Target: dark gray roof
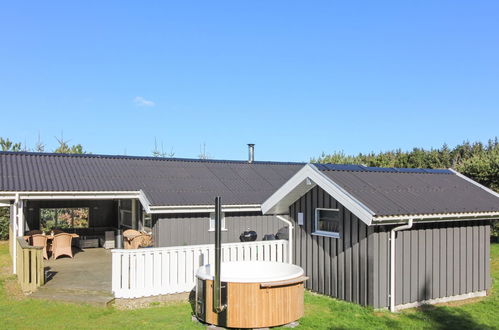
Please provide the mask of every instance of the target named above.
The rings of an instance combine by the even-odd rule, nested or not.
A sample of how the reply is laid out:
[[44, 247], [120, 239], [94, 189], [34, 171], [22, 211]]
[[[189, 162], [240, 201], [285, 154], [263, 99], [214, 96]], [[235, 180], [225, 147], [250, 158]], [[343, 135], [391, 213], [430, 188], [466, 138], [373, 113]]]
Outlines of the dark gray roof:
[[356, 165], [313, 164], [325, 175], [339, 185], [354, 197], [374, 212], [376, 216], [448, 213], [459, 213], [499, 211], [499, 198], [473, 183], [459, 176], [450, 170], [442, 169], [412, 169], [368, 167]]
[[0, 152], [0, 191], [6, 192], [13, 191], [132, 191], [143, 190], [152, 206], [181, 205], [212, 205], [215, 196], [220, 195], [224, 204], [237, 205], [260, 204], [301, 168], [304, 163], [258, 162], [250, 163], [243, 161], [204, 160], [170, 158], [96, 155], [89, 154], [78, 155], [19, 152]]

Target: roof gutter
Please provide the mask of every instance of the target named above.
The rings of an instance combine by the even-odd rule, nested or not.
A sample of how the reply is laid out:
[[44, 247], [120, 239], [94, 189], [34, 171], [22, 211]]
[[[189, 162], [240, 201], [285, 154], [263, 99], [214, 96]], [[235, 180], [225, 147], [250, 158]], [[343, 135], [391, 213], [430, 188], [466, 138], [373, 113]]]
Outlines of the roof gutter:
[[459, 213], [437, 214], [416, 215], [404, 216], [387, 216], [373, 217], [372, 222], [373, 225], [382, 225], [397, 224], [401, 222], [407, 221], [411, 219], [417, 218], [419, 222], [444, 221], [452, 221], [457, 220], [461, 221], [470, 220], [487, 220], [492, 219], [499, 218], [499, 211], [493, 211], [489, 212], [475, 212]]
[[407, 224], [393, 228], [390, 232], [390, 311], [395, 313], [395, 246], [396, 232], [412, 228], [413, 224], [413, 220], [414, 219], [410, 218]]

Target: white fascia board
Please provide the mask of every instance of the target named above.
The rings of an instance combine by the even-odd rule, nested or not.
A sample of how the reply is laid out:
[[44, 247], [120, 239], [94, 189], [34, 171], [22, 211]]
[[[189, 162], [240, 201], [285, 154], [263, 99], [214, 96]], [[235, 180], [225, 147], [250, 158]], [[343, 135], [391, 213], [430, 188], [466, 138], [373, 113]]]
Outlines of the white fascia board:
[[[152, 206], [151, 203], [144, 192], [140, 189], [138, 196], [138, 198], [144, 208], [145, 212], [149, 214], [161, 214], [196, 213], [210, 213], [215, 211], [214, 205], [178, 205], [156, 206]], [[222, 205], [222, 212], [261, 212], [261, 204], [248, 204], [246, 205]]]
[[138, 194], [138, 198], [146, 213], [151, 214], [150, 204], [151, 204], [149, 200], [142, 189], [141, 189]]
[[318, 179], [317, 184], [346, 208], [356, 216], [367, 225], [371, 225], [373, 217], [375, 213], [366, 206], [352, 195], [331, 179], [325, 175], [313, 165], [310, 165], [313, 170], [318, 174]]
[[1, 202], [0, 200], [0, 207], [9, 207], [11, 206], [10, 201], [6, 200], [7, 201], [2, 200]]
[[462, 174], [451, 168], [449, 168], [449, 170], [459, 177], [473, 184], [474, 185], [479, 187], [489, 193], [499, 198], [499, 193], [498, 193], [487, 187], [481, 184]]
[[29, 191], [21, 191], [23, 192], [7, 193], [0, 193], [0, 199], [15, 199], [18, 194], [20, 199], [25, 200], [32, 200], [69, 199], [97, 199], [136, 198], [138, 197], [138, 192], [134, 191], [65, 191], [53, 191], [49, 192]]
[[287, 214], [289, 211], [289, 206], [316, 185], [314, 181], [307, 184], [306, 179], [314, 175], [314, 173], [307, 164], [289, 179], [262, 204], [262, 214]]
[[5, 200], [10, 200], [8, 201], [15, 200], [16, 196], [16, 194], [14, 193], [0, 193], [0, 199]]
[[[148, 213], [154, 214], [179, 213], [210, 213], [215, 211], [214, 205], [181, 205], [177, 206], [150, 206]], [[261, 212], [261, 205], [257, 204], [251, 205], [222, 205], [222, 212]]]
[[[288, 212], [289, 206], [302, 196], [309, 190], [318, 185], [330, 195], [367, 225], [371, 224], [373, 218], [374, 212], [325, 175], [312, 164], [307, 164], [291, 178], [262, 204], [262, 212], [265, 214], [284, 214]], [[311, 184], [307, 184], [307, 179], [312, 180]]]

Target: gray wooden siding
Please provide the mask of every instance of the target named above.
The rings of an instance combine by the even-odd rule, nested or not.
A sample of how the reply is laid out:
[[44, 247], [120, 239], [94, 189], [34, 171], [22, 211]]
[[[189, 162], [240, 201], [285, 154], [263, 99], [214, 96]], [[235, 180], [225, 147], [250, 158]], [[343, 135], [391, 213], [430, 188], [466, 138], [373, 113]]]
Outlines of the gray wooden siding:
[[[396, 290], [395, 301], [396, 305], [410, 303], [425, 300], [453, 296], [490, 289], [490, 227], [488, 221], [454, 221], [437, 223], [417, 224], [410, 230], [398, 232], [396, 238]], [[377, 227], [374, 234], [378, 242], [378, 252], [374, 259], [380, 269], [386, 269], [383, 273], [379, 273], [375, 282], [376, 299], [374, 307], [386, 307], [389, 303], [388, 293], [389, 279], [389, 267], [389, 231], [392, 227]]]
[[[389, 242], [390, 230], [395, 226], [367, 226], [342, 205], [319, 187], [315, 187], [290, 206], [290, 216], [294, 222], [299, 211], [304, 213], [304, 226], [299, 226], [295, 221], [293, 262], [303, 267], [309, 279], [306, 283], [306, 287], [313, 291], [341, 299], [378, 308], [389, 307], [389, 297], [390, 251]], [[396, 238], [396, 284], [396, 305], [490, 289], [490, 242], [490, 227], [488, 221], [453, 221], [448, 222], [417, 224], [410, 230], [398, 232]], [[335, 208], [340, 209], [341, 227], [339, 239], [312, 235], [316, 207]]]
[[[372, 230], [342, 205], [319, 187], [315, 187], [290, 206], [290, 217], [294, 220], [299, 212], [304, 213], [304, 226], [298, 226], [295, 220], [293, 262], [303, 267], [309, 279], [306, 283], [306, 287], [311, 290], [317, 292], [341, 299], [365, 305], [369, 305], [374, 293], [371, 289], [374, 276], [372, 271], [373, 263], [372, 257], [373, 243], [369, 241]], [[312, 235], [316, 207], [323, 208], [336, 208], [340, 210], [341, 227], [339, 239], [321, 236]]]
[[[155, 216], [153, 220], [153, 228], [154, 242], [156, 247], [191, 245], [214, 243], [214, 232], [209, 232], [209, 214], [167, 214]], [[262, 240], [265, 234], [276, 234], [279, 229], [286, 226], [286, 224], [273, 216], [261, 215], [261, 213], [225, 213], [227, 231], [222, 232], [222, 242], [227, 243], [240, 241], [239, 237], [241, 233], [248, 229], [256, 231], [258, 236], [257, 240]]]

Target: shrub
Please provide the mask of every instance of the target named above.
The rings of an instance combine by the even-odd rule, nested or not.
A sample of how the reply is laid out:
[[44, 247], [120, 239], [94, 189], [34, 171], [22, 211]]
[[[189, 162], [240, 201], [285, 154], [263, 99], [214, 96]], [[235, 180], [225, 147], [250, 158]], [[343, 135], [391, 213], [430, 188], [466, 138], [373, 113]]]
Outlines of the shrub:
[[7, 216], [3, 213], [5, 212], [0, 212], [0, 240], [8, 240], [9, 236], [9, 216]]

